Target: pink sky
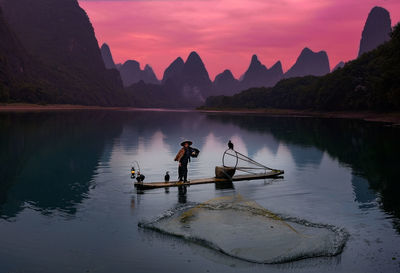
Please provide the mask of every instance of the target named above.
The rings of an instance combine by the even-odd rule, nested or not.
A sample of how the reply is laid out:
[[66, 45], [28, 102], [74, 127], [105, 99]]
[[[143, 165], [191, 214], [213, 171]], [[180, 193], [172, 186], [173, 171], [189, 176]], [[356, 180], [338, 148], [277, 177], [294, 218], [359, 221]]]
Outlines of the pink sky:
[[93, 25], [100, 45], [104, 42], [109, 44], [116, 64], [131, 59], [139, 61], [142, 67], [146, 64], [150, 64], [160, 79], [166, 67], [180, 55], [185, 61], [190, 51], [196, 51], [201, 56], [212, 79], [225, 69], [230, 69], [237, 78], [244, 73], [249, 64], [252, 54], [257, 54], [261, 62], [269, 68], [280, 59], [285, 71], [293, 65], [302, 49], [307, 46], [314, 51], [326, 50], [332, 67], [342, 60], [347, 61], [355, 58], [357, 54], [362, 30], [369, 11], [375, 6], [382, 6], [390, 11], [393, 25], [400, 21], [400, 0], [130, 0], [121, 1], [115, 0], [104, 1], [90, 0], [79, 0], [81, 7], [86, 10]]

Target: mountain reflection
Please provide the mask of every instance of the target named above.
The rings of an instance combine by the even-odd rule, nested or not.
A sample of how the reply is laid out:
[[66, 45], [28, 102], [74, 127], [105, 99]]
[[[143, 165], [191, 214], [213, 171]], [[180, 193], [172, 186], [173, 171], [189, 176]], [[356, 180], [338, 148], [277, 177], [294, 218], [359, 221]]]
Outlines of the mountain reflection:
[[[376, 192], [380, 194], [380, 203], [385, 211], [400, 218], [399, 186], [395, 174], [399, 161], [396, 156], [400, 153], [400, 131], [375, 124], [349, 120], [341, 120], [229, 115], [219, 114], [203, 114], [195, 112], [107, 111], [77, 111], [75, 112], [53, 112], [8, 114], [4, 113], [0, 115], [0, 218], [13, 218], [29, 204], [45, 214], [60, 211], [73, 216], [77, 210], [77, 205], [90, 195], [90, 189], [96, 184], [96, 175], [101, 166], [111, 164], [117, 179], [129, 179], [130, 164], [135, 160], [139, 161], [141, 169], [146, 177], [146, 181], [162, 181], [166, 171], [170, 171], [172, 180], [177, 177], [177, 164], [173, 160], [183, 139], [190, 139], [194, 142], [193, 146], [201, 150], [201, 158], [193, 160], [190, 166], [190, 174], [192, 178], [210, 176], [214, 175], [214, 167], [221, 164], [221, 157], [226, 147], [227, 140], [231, 139], [236, 149], [267, 165], [274, 162], [272, 167], [284, 169], [290, 164], [294, 164], [296, 168], [310, 167], [318, 169], [325, 154], [352, 168], [353, 174], [352, 183], [356, 202], [360, 203], [360, 207], [369, 205], [376, 200]], [[277, 158], [279, 150], [287, 150], [287, 158]], [[182, 195], [180, 201], [185, 201], [186, 196]]]
[[356, 202], [360, 203], [360, 207], [368, 207], [376, 198], [378, 192], [380, 205], [386, 212], [395, 216], [394, 223], [396, 229], [400, 232], [400, 200], [397, 196], [400, 192], [400, 186], [398, 182], [397, 169], [400, 163], [399, 157], [400, 151], [400, 130], [384, 126], [375, 123], [349, 120], [308, 118], [270, 117], [243, 115], [208, 114], [208, 119], [227, 124], [234, 124], [243, 129], [261, 134], [270, 134], [276, 139], [285, 143], [288, 147], [297, 167], [306, 164], [320, 165], [324, 151], [341, 163], [352, 168], [353, 176], [352, 183]]
[[106, 113], [92, 112], [65, 112], [57, 113], [1, 114], [0, 121], [0, 214], [2, 218], [14, 217], [27, 205], [32, 206], [46, 215], [56, 210], [73, 215], [76, 211], [76, 204], [81, 202], [87, 195], [100, 158], [109, 159], [110, 155], [104, 154], [107, 149], [109, 154], [112, 149], [105, 147], [111, 145], [110, 139], [120, 134], [122, 130], [121, 124], [114, 123]]

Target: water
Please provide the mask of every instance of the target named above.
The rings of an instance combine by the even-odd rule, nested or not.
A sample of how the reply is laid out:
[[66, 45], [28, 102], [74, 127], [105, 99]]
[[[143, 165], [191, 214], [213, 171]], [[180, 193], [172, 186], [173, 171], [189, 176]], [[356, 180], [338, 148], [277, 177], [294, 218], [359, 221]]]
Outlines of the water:
[[[400, 161], [400, 129], [388, 127], [381, 124], [349, 120], [204, 114], [195, 112], [93, 111], [10, 113], [0, 113], [0, 272], [143, 272], [186, 272], [302, 272], [400, 272], [400, 186], [397, 172]], [[210, 199], [239, 195], [279, 215], [345, 229], [350, 235], [342, 253], [334, 257], [314, 258], [274, 265], [250, 263], [224, 254], [192, 242], [138, 227], [138, 223], [149, 221], [171, 209], [187, 205], [202, 203]], [[238, 182], [222, 187], [211, 184], [188, 187], [186, 195], [179, 194], [177, 188], [160, 189], [139, 193], [134, 189], [129, 173], [133, 160], [138, 160], [147, 182], [162, 180], [167, 169], [176, 178], [177, 168], [173, 159], [179, 148], [179, 141], [188, 137], [201, 152], [199, 158], [192, 161], [189, 168], [191, 178], [212, 176], [216, 165], [221, 165], [221, 156], [229, 139], [233, 140], [236, 149], [271, 167], [285, 170], [284, 179]]]
[[312, 223], [299, 219], [279, 216], [259, 205], [255, 202], [244, 199], [241, 195], [228, 196], [230, 195], [209, 200], [196, 205], [181, 206], [173, 210], [167, 211], [164, 215], [149, 222], [140, 222], [139, 226], [181, 238], [221, 252], [229, 256], [246, 261], [265, 264], [284, 263], [307, 258], [324, 257], [329, 257], [341, 254], [349, 234], [343, 229], [332, 226]]

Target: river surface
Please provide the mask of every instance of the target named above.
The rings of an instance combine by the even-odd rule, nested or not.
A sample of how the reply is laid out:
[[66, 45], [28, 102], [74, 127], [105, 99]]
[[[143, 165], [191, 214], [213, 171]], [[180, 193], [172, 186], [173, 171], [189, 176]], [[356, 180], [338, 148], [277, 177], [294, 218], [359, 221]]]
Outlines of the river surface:
[[[218, 114], [191, 112], [155, 111], [115, 111], [81, 110], [14, 113], [0, 113], [0, 273], [23, 272], [186, 272], [400, 272], [400, 183], [398, 174], [400, 166], [400, 129], [381, 124], [354, 120], [289, 117], [267, 117], [258, 115]], [[258, 264], [239, 260], [193, 242], [138, 227], [138, 222], [151, 220], [171, 209], [187, 204], [201, 203], [214, 198], [239, 195], [279, 215], [286, 215], [311, 222], [334, 226], [345, 229], [349, 236], [342, 253], [333, 257], [307, 259], [279, 264]], [[162, 181], [165, 172], [170, 170], [172, 178], [177, 177], [177, 165], [173, 160], [183, 139], [190, 139], [202, 153], [188, 165], [190, 179], [214, 176], [214, 166], [219, 165], [229, 139], [235, 144], [235, 149], [268, 166], [286, 171], [282, 179], [237, 182], [224, 187], [208, 184], [188, 187], [185, 195], [176, 188], [137, 192], [130, 177], [130, 169], [134, 160], [138, 160], [146, 182]], [[211, 225], [208, 232], [214, 232]]]

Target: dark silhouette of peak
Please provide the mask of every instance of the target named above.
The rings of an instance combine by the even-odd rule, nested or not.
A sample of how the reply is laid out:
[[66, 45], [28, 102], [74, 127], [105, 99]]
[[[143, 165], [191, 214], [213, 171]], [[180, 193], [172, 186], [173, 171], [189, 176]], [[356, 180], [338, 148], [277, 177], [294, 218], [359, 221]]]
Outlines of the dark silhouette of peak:
[[76, 0], [52, 1], [54, 0], [40, 0], [36, 1], [28, 0], [3, 0], [1, 4], [3, 8], [6, 19], [28, 52], [42, 61], [52, 63], [59, 62], [68, 65], [91, 69], [93, 71], [98, 71], [105, 68], [101, 57], [101, 53], [91, 24], [85, 11], [81, 8]]
[[144, 70], [146, 71], [150, 71], [148, 72], [154, 73], [152, 67], [148, 64], [146, 64]]
[[140, 64], [136, 61], [132, 60], [128, 60], [119, 69], [123, 84], [126, 87], [138, 82], [141, 80], [141, 73]]
[[184, 60], [180, 57], [176, 58], [172, 64], [175, 65], [181, 65], [182, 64], [183, 65], [184, 64]]
[[263, 85], [259, 85], [267, 75], [267, 69], [258, 59], [257, 55], [253, 55], [251, 59], [251, 61], [249, 67], [245, 73], [243, 77], [243, 83], [246, 84], [252, 84], [254, 85], [250, 87], [256, 87], [261, 86]]
[[[78, 0], [1, 0], [0, 5], [8, 25], [32, 60], [41, 64], [33, 66], [34, 71], [39, 72], [39, 66], [46, 70], [36, 74], [37, 81], [48, 84], [53, 93], [57, 93], [53, 98], [53, 103], [71, 103], [103, 105], [115, 105], [123, 101], [118, 95], [122, 88], [121, 80], [117, 71], [107, 70], [104, 64], [99, 46], [92, 26], [86, 13], [79, 5]], [[30, 90], [31, 94], [26, 94], [26, 97], [34, 97], [35, 90]], [[42, 100], [49, 102], [50, 96]]]
[[185, 106], [181, 107], [188, 107], [188, 105], [197, 106], [204, 102], [206, 97], [210, 95], [212, 90], [212, 83], [209, 77], [209, 75], [201, 58], [195, 51], [190, 53], [185, 62], [179, 57], [172, 62], [166, 69], [164, 72], [162, 82], [165, 92], [185, 102]]
[[152, 68], [149, 64], [146, 64], [146, 65], [143, 72], [143, 81], [146, 83], [158, 84], [160, 83], [155, 74]]
[[269, 69], [259, 61], [257, 55], [253, 55], [250, 63], [249, 67], [242, 77], [241, 84], [241, 89], [247, 89], [253, 87], [269, 87], [274, 85], [281, 79], [283, 74], [282, 67], [279, 60], [274, 66]]
[[306, 54], [310, 55], [314, 53], [312, 50], [307, 47], [306, 47], [301, 51], [301, 55], [308, 55]]
[[[210, 93], [211, 85], [211, 81], [208, 73], [203, 62], [200, 57], [196, 52], [191, 52], [189, 56], [184, 64], [182, 74], [182, 84], [187, 90], [190, 89], [192, 90], [185, 95], [189, 96], [200, 96], [203, 101]], [[197, 92], [199, 94], [193, 94]]]
[[269, 81], [266, 86], [273, 86], [279, 81], [282, 79], [284, 73], [283, 72], [282, 65], [280, 61], [277, 61], [268, 71], [268, 79]]
[[253, 55], [251, 61], [250, 65], [246, 73], [248, 72], [257, 71], [265, 71], [267, 70], [266, 66], [261, 63], [258, 59], [257, 55]]
[[330, 72], [329, 60], [327, 55], [325, 51], [315, 52], [306, 47], [302, 50], [300, 55], [297, 59], [296, 63], [286, 72], [284, 76], [285, 78], [296, 77], [300, 77], [309, 75], [320, 76], [324, 75]]
[[232, 95], [239, 91], [239, 80], [235, 79], [231, 71], [230, 70], [226, 70], [216, 76], [214, 81], [213, 84], [213, 88], [214, 90], [213, 95]]
[[251, 59], [251, 62], [250, 67], [253, 63], [255, 65], [259, 65], [262, 63], [258, 60], [258, 56], [255, 54], [254, 53]]
[[391, 20], [389, 12], [385, 9], [381, 7], [374, 7], [370, 12], [366, 21], [362, 34], [358, 56], [362, 55], [363, 53], [371, 51], [390, 39], [390, 34], [392, 30], [391, 25]]
[[122, 66], [123, 67], [134, 70], [140, 70], [140, 63], [134, 60], [129, 60], [125, 62]]
[[344, 67], [345, 63], [342, 61], [340, 61], [332, 70], [332, 72]]
[[197, 52], [193, 51], [189, 54], [189, 55], [186, 61], [187, 64], [187, 62], [191, 63], [189, 62], [198, 63], [203, 63], [200, 57]]
[[273, 71], [275, 73], [279, 73], [277, 74], [283, 75], [283, 71], [281, 61], [277, 61], [270, 69], [270, 71]]
[[225, 70], [221, 73], [216, 76], [214, 82], [223, 81], [231, 81], [235, 80], [235, 79], [231, 71], [227, 69]]
[[181, 78], [184, 65], [184, 62], [182, 58], [180, 57], [179, 57], [173, 61], [166, 69], [164, 72], [162, 80], [162, 83], [165, 84], [168, 80], [171, 82], [178, 82], [180, 79]]
[[127, 60], [119, 69], [124, 86], [127, 87], [135, 83], [142, 81], [146, 83], [158, 84], [159, 82], [153, 70], [150, 65], [146, 65], [144, 70], [141, 70], [140, 65], [140, 63], [134, 60]]
[[202, 60], [199, 55], [195, 52], [193, 52], [195, 51], [191, 52], [186, 61], [184, 64], [183, 71], [183, 77], [184, 83], [193, 84], [198, 84], [202, 85], [211, 83], [208, 73]]
[[104, 43], [101, 48], [101, 50], [102, 58], [106, 68], [109, 69], [116, 69], [116, 66], [113, 59], [111, 51], [109, 47], [106, 43]]
[[179, 57], [170, 64], [164, 72], [162, 83], [169, 94], [179, 97], [182, 101], [191, 102], [189, 104], [197, 106], [204, 102], [207, 96], [211, 95], [212, 84], [205, 66], [200, 57], [197, 53], [193, 51], [189, 55], [185, 62]]

